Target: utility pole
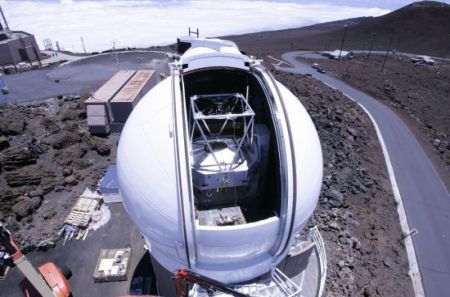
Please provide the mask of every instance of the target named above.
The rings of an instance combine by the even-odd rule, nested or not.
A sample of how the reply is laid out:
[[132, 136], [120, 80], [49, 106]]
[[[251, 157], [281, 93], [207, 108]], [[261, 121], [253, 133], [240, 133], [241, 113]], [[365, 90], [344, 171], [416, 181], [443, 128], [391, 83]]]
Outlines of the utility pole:
[[81, 41], [83, 49], [85, 54], [87, 53], [86, 50], [83, 37], [81, 37]]
[[118, 70], [119, 68], [119, 63], [118, 56], [116, 48], [116, 43], [117, 42], [113, 41], [113, 51], [115, 54], [116, 63]]
[[371, 52], [373, 48], [374, 41], [376, 34], [374, 31], [371, 35], [372, 35], [371, 39], [371, 43], [369, 49], [367, 57], [367, 59], [369, 59]]
[[385, 64], [387, 60], [390, 49], [392, 42], [392, 36], [389, 41], [389, 44], [387, 49], [386, 52], [382, 66], [381, 71], [382, 72], [383, 72], [385, 65]]
[[0, 13], [4, 21], [5, 27], [5, 31], [9, 33], [10, 34], [11, 34], [11, 30], [10, 29], [7, 21], [2, 8], [0, 4]]
[[[349, 67], [350, 69], [351, 62], [353, 59], [354, 58], [349, 58], [349, 60], [347, 64], [345, 72], [348, 73], [349, 71]], [[350, 49], [350, 52], [352, 52], [352, 49]]]
[[49, 51], [53, 51], [54, 50], [53, 48], [53, 44], [51, 40], [47, 38], [48, 39], [44, 39], [43, 41], [45, 50]]
[[344, 28], [344, 33], [342, 39], [340, 50], [339, 56], [339, 60], [341, 60], [341, 55], [344, 45], [346, 35], [348, 26], [346, 25], [344, 26], [345, 30]]

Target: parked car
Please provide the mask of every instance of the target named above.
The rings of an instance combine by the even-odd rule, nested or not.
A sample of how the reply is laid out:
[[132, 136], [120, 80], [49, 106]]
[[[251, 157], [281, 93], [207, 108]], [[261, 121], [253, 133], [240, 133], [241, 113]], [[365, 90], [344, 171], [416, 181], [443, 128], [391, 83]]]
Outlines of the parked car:
[[318, 63], [313, 63], [312, 66], [312, 68], [317, 69], [320, 67]]
[[11, 65], [3, 67], [3, 71], [5, 75], [12, 74], [16, 73], [16, 68], [14, 66]]
[[327, 72], [325, 70], [321, 68], [317, 68], [317, 72], [324, 74]]
[[27, 71], [31, 69], [31, 65], [25, 62], [21, 62], [17, 64], [17, 69], [20, 71]]

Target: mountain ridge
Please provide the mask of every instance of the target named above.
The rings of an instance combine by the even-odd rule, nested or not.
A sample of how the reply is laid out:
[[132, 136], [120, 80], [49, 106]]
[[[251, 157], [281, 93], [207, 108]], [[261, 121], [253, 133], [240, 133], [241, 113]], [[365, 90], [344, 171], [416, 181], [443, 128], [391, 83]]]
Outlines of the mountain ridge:
[[413, 3], [379, 17], [362, 17], [317, 24], [299, 28], [253, 33], [241, 35], [227, 36], [227, 38], [237, 42], [242, 49], [251, 52], [256, 48], [269, 52], [276, 52], [290, 50], [328, 50], [340, 48], [345, 27], [347, 27], [344, 49], [351, 50], [364, 50], [369, 48], [373, 37], [373, 50], [386, 50], [389, 46], [391, 50], [395, 49], [399, 51], [440, 56], [445, 55], [450, 45], [450, 5], [441, 2], [431, 1], [422, 1]]

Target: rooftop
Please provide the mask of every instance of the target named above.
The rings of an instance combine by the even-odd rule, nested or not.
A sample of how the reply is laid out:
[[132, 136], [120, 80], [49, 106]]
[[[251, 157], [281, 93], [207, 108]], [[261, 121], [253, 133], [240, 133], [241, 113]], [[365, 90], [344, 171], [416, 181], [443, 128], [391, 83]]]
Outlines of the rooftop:
[[10, 41], [19, 39], [22, 37], [26, 37], [30, 35], [31, 34], [21, 31], [14, 31], [10, 33], [8, 33], [5, 31], [0, 31], [0, 35], [6, 34], [8, 35], [10, 34], [9, 38], [1, 40], [0, 39], [0, 44], [4, 44], [10, 42]]

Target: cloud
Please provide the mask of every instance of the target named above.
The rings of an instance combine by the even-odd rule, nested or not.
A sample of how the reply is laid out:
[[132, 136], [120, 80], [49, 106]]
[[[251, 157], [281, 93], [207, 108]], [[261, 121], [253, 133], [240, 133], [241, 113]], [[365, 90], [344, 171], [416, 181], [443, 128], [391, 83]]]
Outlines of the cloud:
[[111, 48], [114, 40], [118, 47], [131, 46], [143, 47], [153, 45], [169, 44], [175, 41], [178, 36], [186, 35], [188, 27], [199, 28], [201, 36], [215, 36], [298, 27], [315, 23], [362, 16], [377, 16], [390, 12], [386, 9], [326, 4], [304, 4], [296, 2], [252, 1], [235, 0], [231, 1], [197, 0], [183, 1], [82, 1], [61, 0], [60, 2], [38, 1], [1, 1], [12, 30], [23, 30], [35, 34], [39, 44], [46, 38], [57, 41], [67, 49], [81, 51], [81, 37], [83, 37], [88, 51], [101, 50]]

